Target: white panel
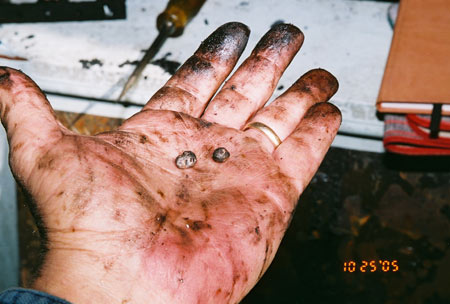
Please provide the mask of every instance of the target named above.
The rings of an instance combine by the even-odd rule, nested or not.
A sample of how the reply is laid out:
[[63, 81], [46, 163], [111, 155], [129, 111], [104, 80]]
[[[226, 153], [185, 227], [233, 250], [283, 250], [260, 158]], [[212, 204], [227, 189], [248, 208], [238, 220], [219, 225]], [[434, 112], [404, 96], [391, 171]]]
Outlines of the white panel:
[[[383, 137], [383, 123], [375, 117], [375, 104], [392, 36], [392, 31], [387, 19], [388, 3], [367, 1], [329, 0], [263, 0], [253, 1], [231, 0], [209, 0], [189, 25], [181, 37], [168, 39], [156, 57], [160, 58], [169, 53], [168, 60], [183, 62], [193, 53], [203, 39], [217, 27], [229, 21], [239, 21], [248, 25], [252, 31], [243, 59], [247, 56], [260, 38], [274, 22], [281, 20], [295, 24], [302, 29], [306, 38], [302, 49], [279, 82], [285, 89], [275, 91], [275, 96], [279, 95], [307, 70], [319, 67], [327, 69], [338, 78], [341, 87], [332, 100], [343, 112], [341, 131], [350, 134]], [[82, 22], [19, 24], [5, 24], [0, 27], [0, 53], [28, 58], [28, 62], [0, 59], [0, 65], [8, 65], [23, 69], [46, 91], [103, 99], [115, 99], [134, 66], [125, 63], [140, 59], [157, 34], [155, 23], [156, 17], [164, 8], [168, 1], [127, 0], [127, 20]], [[128, 93], [127, 99], [136, 103], [144, 103], [171, 76], [158, 66], [150, 65], [144, 70], [143, 77], [136, 87]], [[85, 106], [79, 105], [79, 112]]]
[[15, 183], [8, 164], [8, 145], [6, 139], [5, 129], [0, 124], [0, 290], [14, 286], [18, 286], [19, 280], [19, 262], [17, 213], [16, 192]]

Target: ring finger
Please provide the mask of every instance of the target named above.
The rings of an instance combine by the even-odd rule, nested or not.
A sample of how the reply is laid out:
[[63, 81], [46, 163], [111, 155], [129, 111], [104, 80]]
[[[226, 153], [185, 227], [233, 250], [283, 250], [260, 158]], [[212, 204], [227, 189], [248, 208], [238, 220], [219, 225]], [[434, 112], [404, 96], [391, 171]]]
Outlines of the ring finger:
[[[259, 110], [245, 125], [250, 127], [245, 132], [249, 135], [263, 141], [263, 144], [272, 152], [275, 147], [282, 141], [290, 135], [300, 122], [310, 107], [317, 103], [328, 101], [336, 92], [338, 88], [338, 83], [335, 77], [324, 69], [314, 69], [301, 76], [288, 90], [276, 99], [268, 106]], [[272, 136], [276, 140], [271, 140]]]

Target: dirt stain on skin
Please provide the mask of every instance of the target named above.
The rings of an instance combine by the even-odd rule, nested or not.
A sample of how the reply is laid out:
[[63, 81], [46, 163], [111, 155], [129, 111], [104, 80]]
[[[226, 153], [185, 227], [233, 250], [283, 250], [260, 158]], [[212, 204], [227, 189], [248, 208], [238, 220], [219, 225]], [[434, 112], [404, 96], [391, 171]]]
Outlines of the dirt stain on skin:
[[148, 142], [148, 138], [144, 135], [141, 135], [139, 139], [139, 142], [142, 144], [144, 144]]
[[158, 226], [161, 227], [165, 222], [167, 218], [167, 215], [166, 214], [158, 213], [155, 218], [155, 220]]
[[258, 43], [254, 49], [254, 53], [258, 53], [267, 49], [273, 49], [278, 50], [287, 47], [300, 36], [303, 36], [302, 32], [296, 27], [290, 24], [278, 24], [273, 27], [270, 31], [266, 33]]
[[210, 61], [202, 58], [196, 55], [192, 55], [186, 62], [183, 66], [183, 70], [196, 73], [198, 74], [201, 73], [210, 73], [208, 72], [212, 70], [212, 65]]
[[163, 191], [162, 193], [162, 191], [158, 189], [157, 192], [160, 196], [161, 198], [165, 198], [165, 195]]
[[[13, 86], [13, 82], [10, 78], [10, 72], [7, 67], [0, 67], [0, 88], [2, 88], [8, 90]], [[0, 106], [0, 114], [2, 117], [6, 117], [9, 112], [9, 107], [5, 102], [4, 106]]]
[[230, 245], [228, 248], [228, 257], [231, 263], [232, 279], [232, 284], [230, 292], [228, 301], [229, 301], [231, 297], [235, 290], [235, 289], [239, 282], [241, 282], [245, 284], [248, 280], [248, 272], [246, 268], [245, 262], [240, 259], [239, 254], [234, 252], [233, 248]]
[[169, 141], [162, 133], [156, 130], [154, 132], [153, 130], [153, 135], [155, 135], [161, 142], [166, 143]]
[[304, 117], [304, 119], [309, 119], [314, 121], [319, 120], [324, 120], [326, 117], [331, 116], [336, 116], [340, 118], [341, 117], [341, 113], [339, 109], [337, 107], [330, 103], [325, 102], [321, 102], [321, 103], [316, 104], [310, 108]]
[[180, 121], [184, 123], [184, 120], [181, 113], [179, 112], [174, 111], [173, 114], [175, 119]]
[[201, 207], [206, 221], [207, 219], [208, 221], [209, 215], [209, 206], [208, 208], [209, 202], [207, 201], [202, 201], [201, 203]]
[[179, 227], [175, 226], [174, 227], [174, 228], [178, 233], [180, 237], [180, 245], [187, 247], [187, 246], [191, 245], [193, 241], [191, 237], [184, 228]]
[[135, 191], [139, 199], [139, 203], [141, 203], [144, 207], [152, 209], [153, 204], [155, 200], [148, 192], [139, 182], [138, 177], [131, 175], [129, 170], [125, 169], [127, 166], [134, 169], [140, 174], [142, 174], [142, 168], [132, 159], [125, 157], [125, 153], [119, 151], [115, 151], [123, 155], [125, 160], [131, 161], [126, 165], [123, 163], [118, 164], [105, 157], [104, 155], [99, 153], [95, 153], [97, 159], [101, 161], [115, 170], [115, 174], [129, 180], [134, 183]]
[[104, 265], [104, 269], [107, 271], [110, 271], [112, 268], [114, 264], [114, 261], [110, 260], [106, 261], [105, 260], [103, 267]]
[[206, 120], [198, 118], [194, 118], [185, 114], [181, 112], [173, 112], [174, 116], [175, 119], [182, 122], [184, 124], [187, 122], [193, 122], [197, 123], [192, 126], [195, 127], [199, 130], [213, 126], [213, 123], [210, 122]]
[[24, 142], [17, 144], [12, 147], [11, 152], [14, 153], [15, 153], [23, 147], [24, 143], [22, 143]]
[[261, 231], [259, 226], [254, 227], [256, 228], [250, 228], [249, 232], [251, 239], [252, 244], [255, 245], [259, 244], [262, 239]]
[[2, 117], [6, 117], [8, 114], [10, 109], [5, 103], [4, 107], [0, 107], [0, 116]]
[[199, 230], [207, 228], [207, 229], [211, 229], [212, 227], [210, 224], [203, 221], [197, 221], [187, 220], [187, 227], [193, 231], [199, 231]]
[[195, 119], [195, 121], [197, 121], [200, 127], [203, 128], [208, 128], [212, 126], [213, 124], [211, 122], [201, 119]]
[[176, 197], [177, 197], [183, 201], [187, 202], [188, 201], [190, 200], [190, 194], [188, 188], [187, 189], [186, 185], [182, 184], [181, 186], [176, 193]]
[[236, 22], [231, 22], [223, 25], [215, 31], [206, 39], [202, 42], [196, 53], [208, 60], [226, 61], [230, 60], [234, 60], [241, 55], [247, 43], [250, 32], [249, 28], [244, 24]]
[[[308, 95], [314, 95], [318, 94], [317, 99], [326, 101], [330, 99], [338, 90], [339, 84], [337, 80], [332, 74], [327, 71], [323, 69], [314, 69], [304, 74], [293, 86], [294, 89], [300, 92], [304, 93]], [[313, 92], [313, 88], [316, 89]]]
[[117, 222], [121, 222], [122, 221], [124, 217], [124, 213], [120, 210], [118, 209], [116, 210], [115, 211], [114, 216], [114, 220], [119, 221]]
[[295, 84], [295, 88], [297, 91], [305, 94], [308, 95], [312, 94], [312, 91], [309, 84], [307, 82], [303, 81], [301, 81], [305, 79], [302, 79], [302, 80], [298, 82]]
[[270, 254], [270, 244], [268, 240], [266, 240], [265, 255], [262, 265], [262, 266], [259, 276], [258, 274], [258, 279], [261, 278], [264, 272], [265, 267], [268, 260], [268, 258]]
[[0, 86], [6, 88], [4, 89], [9, 89], [12, 85], [13, 82], [12, 81], [10, 78], [10, 73], [6, 67], [0, 67]]
[[37, 167], [39, 170], [44, 169], [51, 169], [53, 168], [52, 165], [54, 161], [53, 155], [52, 157], [50, 154], [49, 156], [47, 152], [38, 162], [38, 166]]

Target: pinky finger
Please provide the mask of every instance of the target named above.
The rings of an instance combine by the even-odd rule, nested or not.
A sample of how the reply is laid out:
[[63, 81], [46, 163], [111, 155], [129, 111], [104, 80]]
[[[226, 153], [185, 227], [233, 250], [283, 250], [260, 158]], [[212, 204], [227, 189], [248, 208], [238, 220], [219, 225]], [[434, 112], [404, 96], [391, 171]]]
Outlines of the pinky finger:
[[292, 178], [299, 193], [303, 191], [317, 170], [338, 131], [341, 121], [341, 114], [339, 109], [335, 106], [326, 102], [316, 104], [310, 108], [297, 127], [283, 142], [274, 152], [273, 156], [278, 163], [282, 172]]

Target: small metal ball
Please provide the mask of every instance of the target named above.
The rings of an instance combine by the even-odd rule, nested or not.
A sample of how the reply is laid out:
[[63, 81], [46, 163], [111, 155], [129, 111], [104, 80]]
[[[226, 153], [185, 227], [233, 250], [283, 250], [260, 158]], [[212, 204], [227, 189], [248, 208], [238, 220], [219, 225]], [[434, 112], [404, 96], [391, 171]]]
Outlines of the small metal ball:
[[193, 167], [197, 161], [196, 155], [191, 151], [185, 151], [175, 159], [175, 163], [178, 169], [185, 169]]
[[226, 148], [222, 147], [218, 147], [220, 148], [215, 149], [212, 157], [215, 162], [223, 163], [224, 162], [230, 157], [230, 153], [228, 152]]

